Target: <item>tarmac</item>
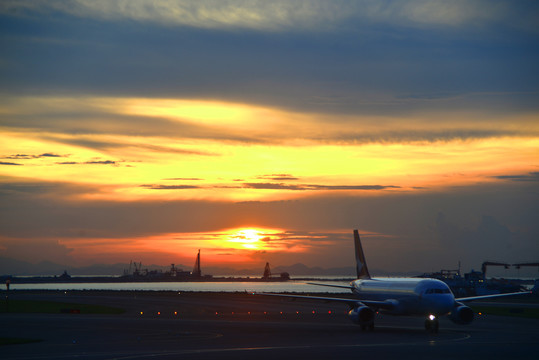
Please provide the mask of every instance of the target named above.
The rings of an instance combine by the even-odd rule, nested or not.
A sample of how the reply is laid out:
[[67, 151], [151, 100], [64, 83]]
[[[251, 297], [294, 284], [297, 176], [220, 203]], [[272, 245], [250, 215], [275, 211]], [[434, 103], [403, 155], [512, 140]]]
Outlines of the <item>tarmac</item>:
[[240, 293], [180, 293], [80, 291], [76, 292], [32, 292], [21, 291], [10, 294], [10, 298], [97, 304], [124, 308], [127, 312], [117, 315], [92, 315], [72, 313], [48, 314], [0, 314], [0, 338], [22, 338], [39, 340], [38, 342], [0, 346], [0, 359], [208, 359], [329, 359], [342, 358], [379, 359], [535, 359], [539, 358], [539, 319], [478, 315], [471, 325], [457, 325], [445, 318], [440, 319], [440, 332], [436, 334], [425, 332], [422, 317], [395, 317], [377, 314], [375, 331], [363, 331], [346, 317], [347, 307], [340, 304], [285, 299]]

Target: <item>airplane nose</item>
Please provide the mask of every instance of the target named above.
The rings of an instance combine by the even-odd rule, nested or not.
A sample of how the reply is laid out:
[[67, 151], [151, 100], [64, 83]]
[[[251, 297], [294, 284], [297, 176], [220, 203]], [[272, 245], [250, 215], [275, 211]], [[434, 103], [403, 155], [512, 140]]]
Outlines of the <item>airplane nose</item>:
[[428, 303], [430, 308], [432, 312], [438, 315], [443, 315], [449, 313], [452, 309], [454, 305], [454, 299], [451, 295], [447, 296], [439, 295], [430, 299], [429, 299]]
[[440, 313], [449, 313], [452, 309], [454, 306], [455, 300], [454, 302], [454, 297], [450, 295], [446, 296], [444, 296], [443, 301], [440, 301]]

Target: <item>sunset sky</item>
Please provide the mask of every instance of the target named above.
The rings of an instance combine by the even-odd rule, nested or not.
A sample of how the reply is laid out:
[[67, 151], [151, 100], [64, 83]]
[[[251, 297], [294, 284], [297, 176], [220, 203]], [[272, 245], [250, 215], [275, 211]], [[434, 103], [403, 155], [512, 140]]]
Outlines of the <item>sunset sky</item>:
[[199, 248], [205, 265], [263, 269], [264, 264], [339, 267], [354, 265], [352, 230], [359, 229], [370, 268], [391, 271], [429, 271], [458, 267], [478, 269], [485, 259], [513, 263], [539, 260], [539, 3], [535, 1], [225, 1], [118, 1], [81, 0], [47, 1], [3, 0], [0, 9], [0, 258], [81, 266], [136, 261], [146, 264], [192, 264]]

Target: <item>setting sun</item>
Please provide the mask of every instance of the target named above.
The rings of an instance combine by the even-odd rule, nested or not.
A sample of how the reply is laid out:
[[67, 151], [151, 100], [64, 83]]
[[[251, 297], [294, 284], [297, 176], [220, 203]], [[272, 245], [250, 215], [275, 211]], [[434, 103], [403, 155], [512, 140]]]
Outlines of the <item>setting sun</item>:
[[269, 238], [266, 233], [261, 230], [249, 228], [247, 229], [232, 230], [233, 232], [227, 236], [228, 240], [227, 241], [234, 244], [233, 247], [239, 246], [241, 248], [253, 250], [262, 250], [264, 246], [263, 239]]

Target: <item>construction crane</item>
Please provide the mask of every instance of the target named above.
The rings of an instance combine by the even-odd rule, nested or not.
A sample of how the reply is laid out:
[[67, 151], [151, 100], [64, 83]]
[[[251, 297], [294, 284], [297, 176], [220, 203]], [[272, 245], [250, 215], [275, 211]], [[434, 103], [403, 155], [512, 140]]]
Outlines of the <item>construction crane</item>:
[[267, 280], [271, 279], [272, 276], [270, 267], [269, 262], [266, 262], [266, 263], [263, 276], [262, 279]]
[[539, 267], [539, 262], [534, 262], [536, 263], [526, 263], [512, 264], [512, 266], [517, 267], [515, 268], [520, 269], [520, 267], [525, 266], [530, 266], [535, 267], [535, 266]]
[[534, 262], [536, 263], [526, 263], [512, 264], [517, 270], [521, 268], [522, 267], [538, 267], [538, 272], [539, 270], [539, 262]]
[[498, 262], [484, 261], [481, 268], [482, 269], [483, 279], [486, 280], [486, 276], [487, 266], [504, 266], [506, 270], [507, 268], [508, 270], [511, 265], [506, 263], [505, 263]]
[[202, 277], [200, 261], [200, 250], [199, 248], [195, 263], [194, 268], [192, 274], [193, 277], [198, 278]]

